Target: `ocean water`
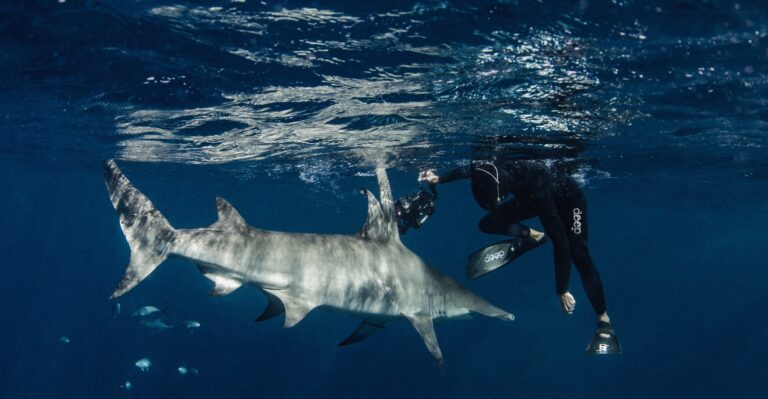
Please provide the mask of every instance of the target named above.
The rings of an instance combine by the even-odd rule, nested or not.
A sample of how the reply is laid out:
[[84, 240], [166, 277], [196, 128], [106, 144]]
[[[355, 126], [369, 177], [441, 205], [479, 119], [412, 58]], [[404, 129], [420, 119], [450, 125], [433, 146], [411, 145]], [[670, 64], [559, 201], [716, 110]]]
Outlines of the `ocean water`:
[[[0, 398], [341, 398], [565, 398], [764, 398], [768, 393], [768, 309], [765, 305], [768, 172], [768, 6], [764, 1], [658, 0], [381, 1], [0, 1], [0, 323]], [[215, 221], [215, 196], [225, 197], [255, 227], [280, 231], [354, 234], [365, 221], [366, 205], [359, 188], [375, 189], [374, 165], [387, 165], [395, 197], [416, 191], [418, 171], [429, 168], [443, 171], [472, 159], [487, 158], [579, 162], [590, 211], [590, 248], [605, 287], [609, 312], [625, 352], [619, 356], [589, 356], [582, 353], [594, 330], [594, 315], [574, 270], [570, 285], [578, 303], [574, 315], [562, 315], [555, 293], [551, 244], [538, 249], [491, 275], [470, 282], [463, 274], [467, 254], [500, 238], [479, 233], [477, 223], [484, 213], [473, 201], [467, 181], [441, 186], [436, 212], [426, 225], [403, 236], [403, 243], [429, 263], [517, 317], [512, 323], [484, 317], [437, 322], [436, 329], [446, 366], [438, 368], [413, 329], [405, 320], [356, 345], [336, 347], [359, 323], [353, 316], [316, 310], [294, 328], [282, 328], [282, 317], [255, 324], [266, 302], [258, 289], [246, 286], [225, 297], [209, 297], [210, 283], [189, 263], [171, 258], [131, 292], [116, 300], [108, 299], [124, 272], [130, 253], [104, 186], [101, 162], [112, 158], [176, 228], [197, 228]], [[148, 304], [164, 309], [164, 330], [145, 326], [131, 313]], [[134, 365], [143, 357], [153, 362], [145, 373]], [[200, 328], [184, 328], [183, 320], [198, 320]]]

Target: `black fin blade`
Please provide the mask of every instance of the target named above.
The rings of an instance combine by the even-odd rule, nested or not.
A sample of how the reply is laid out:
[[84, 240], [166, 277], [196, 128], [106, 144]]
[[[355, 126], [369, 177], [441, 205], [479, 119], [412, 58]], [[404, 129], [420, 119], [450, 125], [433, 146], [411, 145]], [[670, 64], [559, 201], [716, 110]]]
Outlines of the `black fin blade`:
[[515, 238], [495, 243], [490, 245], [475, 252], [468, 257], [466, 268], [466, 273], [469, 278], [474, 279], [498, 269], [510, 263], [530, 250], [544, 244], [547, 240], [546, 236], [538, 241], [530, 237], [524, 238]]
[[588, 354], [602, 355], [611, 354], [615, 354], [617, 355], [622, 353], [622, 349], [619, 341], [615, 333], [611, 324], [607, 322], [599, 322], [597, 331], [592, 339], [589, 343], [585, 351]]

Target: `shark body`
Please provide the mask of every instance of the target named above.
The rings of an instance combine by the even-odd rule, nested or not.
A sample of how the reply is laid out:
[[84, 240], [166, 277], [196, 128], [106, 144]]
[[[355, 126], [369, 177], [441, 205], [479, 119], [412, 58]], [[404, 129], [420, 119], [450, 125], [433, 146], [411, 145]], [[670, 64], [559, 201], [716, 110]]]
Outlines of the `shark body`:
[[321, 307], [358, 316], [364, 319], [355, 332], [339, 345], [347, 345], [364, 339], [383, 328], [387, 321], [404, 317], [414, 326], [438, 364], [442, 364], [443, 357], [434, 332], [433, 320], [460, 317], [473, 312], [506, 320], [514, 320], [513, 315], [492, 305], [451, 278], [426, 264], [423, 260], [403, 245], [399, 237], [390, 187], [385, 170], [379, 167], [376, 171], [380, 190], [380, 202], [369, 190], [362, 190], [368, 201], [368, 219], [361, 231], [354, 235], [333, 235], [268, 231], [251, 227], [225, 199], [216, 198], [218, 221], [205, 229], [174, 229], [144, 194], [135, 188], [112, 160], [105, 162], [105, 175], [108, 192], [120, 219], [120, 225], [131, 249], [131, 257], [127, 270], [111, 298], [121, 296], [137, 285], [169, 256], [175, 256], [195, 263], [202, 274], [214, 283], [211, 295], [227, 295], [243, 285], [258, 286], [268, 297], [267, 306], [257, 320], [266, 320], [285, 312], [285, 328], [299, 323], [313, 309]]

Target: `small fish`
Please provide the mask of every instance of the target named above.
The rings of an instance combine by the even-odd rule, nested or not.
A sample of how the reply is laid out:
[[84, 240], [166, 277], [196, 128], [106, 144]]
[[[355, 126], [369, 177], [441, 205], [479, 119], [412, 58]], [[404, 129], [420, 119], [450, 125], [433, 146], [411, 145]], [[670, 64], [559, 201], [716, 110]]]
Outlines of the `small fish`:
[[199, 328], [201, 325], [198, 321], [192, 320], [186, 320], [182, 323], [185, 328], [192, 330]]
[[132, 386], [132, 383], [130, 381], [126, 381], [119, 387], [125, 390], [131, 390]]
[[164, 330], [172, 328], [173, 326], [164, 322], [164, 321], [158, 318], [154, 319], [143, 319], [139, 322], [146, 327], [159, 330]]
[[68, 344], [70, 343], [70, 339], [69, 338], [65, 336], [62, 336], [57, 340], [61, 343]]
[[143, 317], [156, 313], [160, 312], [162, 311], [158, 308], [153, 306], [145, 306], [133, 312], [133, 316]]
[[121, 304], [118, 302], [113, 305], [111, 313], [112, 318], [115, 319], [119, 317], [121, 313]]
[[142, 372], [146, 372], [151, 366], [152, 365], [151, 361], [147, 358], [143, 358], [137, 361], [136, 360], [135, 366], [139, 368]]
[[181, 366], [177, 368], [180, 375], [185, 375], [189, 374], [194, 375], [198, 374], [198, 370], [195, 368], [188, 368], [184, 366]]

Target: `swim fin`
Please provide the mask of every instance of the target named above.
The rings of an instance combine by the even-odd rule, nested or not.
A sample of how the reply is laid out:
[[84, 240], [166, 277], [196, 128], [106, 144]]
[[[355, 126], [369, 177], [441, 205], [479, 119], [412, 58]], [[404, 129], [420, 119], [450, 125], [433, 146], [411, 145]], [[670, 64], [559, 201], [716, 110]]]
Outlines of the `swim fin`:
[[622, 352], [621, 346], [612, 326], [609, 322], [599, 321], [595, 335], [587, 346], [586, 351], [587, 354], [594, 354], [598, 355], [611, 354], [621, 354]]
[[539, 246], [549, 241], [545, 235], [538, 240], [528, 237], [518, 237], [492, 244], [469, 255], [466, 266], [466, 273], [468, 277], [473, 279], [479, 277], [495, 270], [511, 262], [530, 250]]

